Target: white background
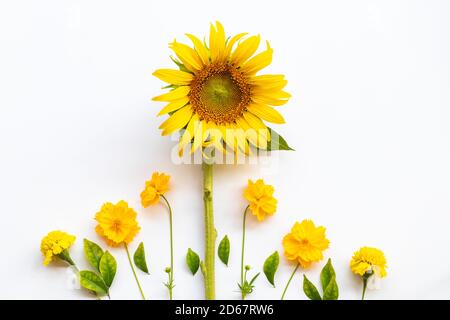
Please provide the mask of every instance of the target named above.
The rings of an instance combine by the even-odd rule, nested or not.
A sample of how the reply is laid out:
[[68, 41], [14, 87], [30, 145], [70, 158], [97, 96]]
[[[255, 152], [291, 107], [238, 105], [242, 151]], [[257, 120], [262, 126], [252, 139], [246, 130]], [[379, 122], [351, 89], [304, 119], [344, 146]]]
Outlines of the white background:
[[[368, 293], [368, 299], [450, 298], [450, 253], [449, 246], [450, 200], [450, 44], [450, 1], [174, 1], [10, 1], [0, 2], [0, 126], [1, 264], [0, 299], [92, 299], [85, 291], [68, 289], [66, 267], [56, 264], [44, 269], [39, 249], [40, 240], [49, 230], [62, 229], [78, 236], [71, 255], [83, 268], [87, 267], [81, 246], [84, 236], [105, 245], [95, 234], [93, 217], [103, 202], [124, 199], [137, 210], [142, 231], [130, 246], [134, 249], [141, 240], [145, 242], [151, 275], [139, 274], [148, 298], [167, 299], [164, 268], [169, 263], [167, 210], [161, 205], [142, 209], [139, 196], [145, 182], [156, 169], [172, 175], [172, 189], [167, 195], [173, 205], [175, 218], [175, 298], [198, 299], [204, 297], [201, 274], [191, 277], [183, 260], [188, 246], [203, 254], [203, 228], [200, 166], [175, 164], [170, 160], [174, 142], [159, 134], [157, 112], [163, 106], [149, 99], [161, 92], [162, 83], [150, 74], [157, 68], [170, 67], [168, 43], [174, 39], [186, 41], [183, 34], [187, 32], [202, 36], [207, 34], [210, 22], [220, 19], [229, 35], [246, 31], [271, 41], [275, 58], [266, 73], [286, 73], [293, 99], [280, 109], [288, 123], [276, 127], [297, 151], [280, 153], [269, 165], [220, 166], [215, 173], [215, 212], [219, 238], [228, 233], [232, 245], [229, 269], [217, 262], [217, 298], [237, 299], [242, 211], [246, 205], [241, 193], [248, 179], [263, 178], [274, 186], [280, 203], [276, 215], [262, 223], [249, 218], [246, 262], [259, 271], [265, 258], [276, 249], [282, 252], [281, 239], [295, 221], [309, 218], [326, 227], [331, 245], [325, 256], [334, 259], [342, 299], [359, 299], [362, 285], [347, 267], [353, 252], [364, 244], [384, 249], [389, 263], [388, 275], [379, 291]], [[112, 299], [140, 299], [123, 249], [111, 249], [120, 266], [111, 293]], [[274, 290], [261, 275], [252, 299], [278, 299], [292, 268], [282, 256]], [[299, 272], [286, 295], [290, 299], [303, 299]], [[306, 273], [317, 284], [322, 261]]]

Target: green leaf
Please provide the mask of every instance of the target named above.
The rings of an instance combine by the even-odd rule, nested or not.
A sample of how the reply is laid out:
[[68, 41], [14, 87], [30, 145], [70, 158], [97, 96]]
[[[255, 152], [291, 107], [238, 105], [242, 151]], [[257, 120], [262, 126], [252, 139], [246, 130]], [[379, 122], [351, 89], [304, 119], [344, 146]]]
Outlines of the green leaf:
[[311, 300], [322, 300], [320, 295], [317, 289], [314, 285], [314, 284], [309, 281], [305, 275], [304, 274], [303, 286], [303, 290], [307, 297]]
[[294, 149], [289, 146], [285, 139], [274, 130], [268, 127], [271, 136], [271, 140], [267, 145], [267, 151], [280, 150], [288, 150], [295, 151]]
[[195, 275], [199, 268], [200, 264], [200, 260], [198, 254], [195, 252], [190, 248], [189, 247], [186, 257], [186, 262], [189, 268], [193, 275]]
[[333, 277], [331, 278], [328, 285], [324, 291], [323, 298], [323, 300], [337, 300], [339, 295], [339, 291], [335, 276], [331, 276]]
[[320, 279], [322, 287], [322, 291], [323, 289], [324, 293], [329, 284], [332, 278], [336, 276], [335, 271], [332, 265], [331, 260], [329, 258], [326, 264], [323, 268], [320, 275]]
[[221, 241], [218, 247], [218, 255], [221, 261], [227, 266], [228, 266], [229, 257], [230, 251], [230, 242], [227, 235], [225, 235], [225, 236]]
[[100, 261], [103, 255], [103, 251], [101, 247], [95, 243], [87, 239], [84, 239], [84, 251], [86, 258], [92, 267], [99, 271], [99, 267]]
[[263, 266], [263, 270], [266, 277], [269, 282], [270, 283], [275, 287], [274, 281], [274, 277], [279, 265], [279, 255], [277, 251], [276, 251], [266, 259]]
[[148, 267], [146, 261], [145, 253], [144, 244], [145, 243], [141, 242], [135, 252], [133, 258], [135, 264], [137, 268], [146, 273], [149, 274]]
[[255, 281], [260, 274], [261, 273], [257, 273], [251, 280], [249, 283], [250, 286], [252, 286]]
[[117, 264], [115, 259], [107, 250], [103, 255], [100, 261], [99, 266], [99, 270], [102, 277], [104, 281], [108, 288], [111, 286], [117, 271]]
[[80, 282], [81, 286], [82, 286], [88, 290], [95, 292], [96, 294], [101, 296], [106, 295], [108, 295], [108, 289], [105, 283], [102, 278], [95, 273], [91, 271], [90, 271], [85, 270], [80, 272]]

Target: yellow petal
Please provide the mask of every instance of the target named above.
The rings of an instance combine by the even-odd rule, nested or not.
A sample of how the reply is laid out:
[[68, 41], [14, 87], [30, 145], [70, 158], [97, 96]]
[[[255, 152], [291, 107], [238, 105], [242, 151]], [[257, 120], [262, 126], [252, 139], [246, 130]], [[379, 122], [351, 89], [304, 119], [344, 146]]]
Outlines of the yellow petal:
[[244, 64], [242, 68], [242, 72], [246, 73], [247, 75], [251, 75], [255, 74], [260, 70], [264, 68], [272, 62], [273, 50], [268, 46], [267, 50], [264, 51], [252, 58]]
[[278, 99], [262, 96], [256, 95], [252, 97], [252, 100], [257, 103], [270, 105], [273, 106], [280, 106], [285, 104], [290, 100], [286, 99]]
[[199, 39], [195, 36], [191, 34], [186, 34], [186, 35], [192, 42], [196, 51], [197, 51], [199, 57], [204, 65], [208, 63], [209, 61], [209, 55], [207, 50], [203, 44], [200, 39]]
[[234, 44], [247, 34], [248, 33], [241, 33], [234, 36], [227, 42], [225, 52], [224, 57], [227, 58], [229, 57], [232, 51]]
[[193, 75], [189, 73], [183, 71], [171, 69], [160, 69], [156, 71], [152, 74], [161, 80], [170, 84], [179, 85], [188, 85], [193, 79]]
[[249, 112], [244, 112], [243, 114], [244, 118], [251, 127], [259, 132], [261, 132], [266, 137], [267, 141], [270, 141], [271, 137], [270, 138], [270, 133], [266, 126], [262, 121], [261, 119]]
[[260, 134], [261, 133], [251, 127], [250, 126], [244, 118], [237, 118], [236, 121], [237, 125], [245, 130], [246, 138], [254, 145], [260, 148], [265, 149], [267, 148], [267, 140], [264, 135]]
[[247, 108], [248, 111], [260, 118], [269, 122], [280, 124], [285, 123], [285, 121], [281, 114], [273, 108], [269, 106], [263, 104], [259, 104], [253, 103], [255, 104], [250, 104]]
[[224, 29], [220, 22], [216, 21], [216, 29], [211, 23], [210, 32], [210, 43], [211, 61], [213, 62], [217, 62], [222, 60], [225, 49], [225, 34]]
[[184, 98], [179, 99], [171, 102], [167, 105], [159, 112], [157, 116], [160, 116], [177, 110], [184, 106], [189, 102], [189, 98], [188, 97], [184, 97]]
[[282, 90], [287, 84], [287, 80], [281, 80], [283, 81], [266, 82], [263, 84], [253, 84], [252, 92], [257, 93], [263, 94], [267, 92], [277, 92]]
[[267, 74], [265, 75], [260, 75], [251, 77], [249, 81], [253, 84], [257, 84], [264, 85], [276, 82], [284, 81], [285, 80], [285, 76], [283, 75], [277, 75]]
[[248, 38], [240, 43], [238, 45], [234, 51], [231, 58], [232, 62], [236, 65], [239, 66], [241, 65], [246, 61], [255, 53], [258, 48], [260, 41], [260, 37], [259, 35], [257, 36], [252, 36]]
[[194, 137], [195, 132], [197, 127], [199, 123], [199, 118], [197, 114], [194, 114], [188, 124], [186, 128], [186, 130], [182, 136], [179, 142], [179, 155], [182, 156], [184, 148]]
[[175, 53], [181, 61], [186, 67], [188, 69], [191, 71], [195, 72], [201, 69], [202, 67], [202, 62], [196, 51], [190, 47], [184, 44], [176, 42], [170, 44], [170, 47]]
[[182, 128], [186, 125], [191, 118], [193, 112], [191, 107], [189, 105], [187, 106], [182, 108], [177, 111], [169, 117], [166, 121], [161, 124], [159, 128], [163, 130], [162, 135], [167, 135], [173, 133], [173, 132]]
[[198, 148], [202, 146], [203, 140], [203, 134], [205, 125], [205, 121], [200, 121], [198, 124], [194, 134], [194, 140], [193, 144], [191, 148], [191, 153], [195, 152]]
[[181, 98], [185, 97], [189, 94], [190, 90], [190, 86], [181, 86], [169, 92], [153, 98], [152, 100], [155, 101], [164, 101], [168, 102], [180, 99]]

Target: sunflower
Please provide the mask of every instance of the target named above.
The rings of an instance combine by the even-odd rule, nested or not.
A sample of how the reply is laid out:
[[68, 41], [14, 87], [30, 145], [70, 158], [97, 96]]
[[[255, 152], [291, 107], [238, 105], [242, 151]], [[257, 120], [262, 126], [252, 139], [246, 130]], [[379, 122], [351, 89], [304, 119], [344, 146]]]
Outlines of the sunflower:
[[291, 95], [283, 90], [287, 83], [284, 75], [275, 74], [265, 75], [256, 75], [259, 71], [268, 66], [272, 60], [273, 51], [268, 42], [265, 50], [255, 55], [260, 43], [260, 36], [248, 36], [243, 32], [227, 39], [222, 23], [216, 22], [215, 26], [211, 24], [208, 45], [192, 34], [186, 34], [192, 43], [192, 47], [174, 40], [169, 46], [174, 52], [177, 58], [171, 58], [177, 64], [179, 69], [159, 69], [152, 74], [167, 84], [171, 91], [156, 97], [152, 100], [168, 103], [157, 115], [169, 114], [169, 118], [160, 125], [163, 135], [168, 135], [185, 128], [179, 142], [179, 151], [181, 155], [185, 146], [192, 142], [191, 153], [204, 145], [213, 145], [222, 152], [227, 151], [249, 153], [249, 144], [261, 149], [267, 149], [271, 138], [271, 131], [263, 121], [280, 124], [286, 121], [274, 107], [284, 105]]

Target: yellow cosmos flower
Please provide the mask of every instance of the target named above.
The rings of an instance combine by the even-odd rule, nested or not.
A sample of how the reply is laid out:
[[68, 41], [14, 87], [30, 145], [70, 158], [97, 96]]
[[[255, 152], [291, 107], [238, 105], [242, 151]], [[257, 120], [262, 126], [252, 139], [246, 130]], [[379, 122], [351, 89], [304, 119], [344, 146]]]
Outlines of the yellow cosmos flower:
[[208, 45], [192, 34], [186, 34], [192, 43], [193, 48], [175, 40], [169, 45], [179, 60], [173, 59], [180, 69], [159, 69], [152, 74], [170, 85], [171, 91], [156, 97], [152, 100], [168, 103], [157, 115], [169, 114], [169, 118], [159, 126], [165, 136], [184, 128], [185, 130], [179, 142], [180, 153], [193, 139], [191, 153], [207, 142], [214, 145], [219, 151], [233, 150], [231, 151], [249, 153], [249, 143], [265, 150], [271, 138], [269, 129], [263, 121], [280, 124], [285, 122], [283, 117], [274, 107], [285, 105], [291, 95], [283, 90], [287, 83], [283, 74], [256, 75], [259, 71], [268, 66], [272, 60], [273, 51], [268, 42], [265, 50], [255, 55], [260, 43], [260, 35], [247, 37], [245, 32], [227, 38], [223, 26], [217, 21], [215, 26], [211, 25]]
[[50, 232], [42, 239], [40, 249], [45, 258], [44, 259], [43, 263], [45, 266], [49, 264], [55, 256], [58, 257], [72, 265], [74, 265], [73, 261], [71, 260], [67, 250], [75, 241], [76, 237], [65, 232], [59, 231]]
[[378, 275], [381, 279], [387, 275], [386, 268], [387, 268], [385, 254], [380, 250], [375, 248], [369, 247], [363, 247], [356, 251], [351, 259], [350, 266], [352, 272], [363, 277], [366, 273]]
[[115, 205], [109, 202], [104, 204], [99, 212], [96, 213], [95, 219], [98, 223], [96, 231], [100, 236], [104, 237], [107, 243], [112, 246], [117, 246], [123, 243], [127, 244], [131, 242], [136, 234], [139, 232], [140, 228], [136, 220], [136, 212], [128, 206], [127, 202], [122, 200]]
[[141, 194], [141, 203], [144, 208], [154, 204], [158, 203], [160, 199], [160, 196], [165, 195], [163, 194], [169, 190], [169, 184], [170, 176], [163, 173], [154, 172], [150, 181], [146, 181], [146, 186], [144, 190]]
[[300, 223], [296, 222], [289, 233], [283, 238], [284, 253], [287, 259], [296, 261], [304, 268], [309, 267], [313, 262], [317, 262], [323, 259], [323, 251], [329, 247], [329, 241], [326, 237], [325, 233], [326, 229], [322, 226], [316, 227], [312, 220], [304, 220]]
[[255, 183], [252, 180], [248, 180], [248, 185], [244, 192], [244, 198], [250, 202], [249, 207], [253, 215], [255, 215], [259, 221], [263, 221], [267, 215], [272, 215], [275, 213], [277, 206], [277, 200], [273, 196], [274, 188], [270, 185], [266, 185], [262, 179], [258, 179]]

